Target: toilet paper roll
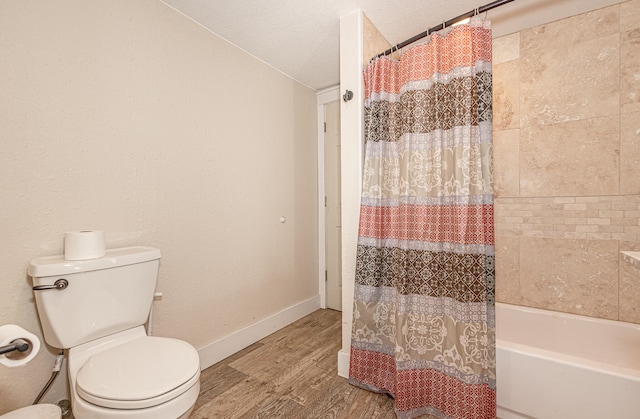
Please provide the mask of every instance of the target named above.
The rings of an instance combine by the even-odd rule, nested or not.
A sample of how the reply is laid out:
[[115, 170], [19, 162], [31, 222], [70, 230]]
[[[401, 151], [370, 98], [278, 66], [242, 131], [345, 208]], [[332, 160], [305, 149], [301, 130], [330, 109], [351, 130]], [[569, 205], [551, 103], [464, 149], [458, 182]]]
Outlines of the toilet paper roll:
[[0, 355], [0, 364], [10, 367], [19, 367], [25, 365], [35, 357], [39, 350], [41, 345], [40, 341], [38, 337], [19, 326], [12, 324], [0, 326], [0, 346], [10, 345], [14, 341], [17, 339], [22, 339], [28, 342], [30, 347], [26, 352], [13, 351]]
[[98, 258], [105, 255], [105, 233], [101, 230], [83, 230], [81, 231], [74, 231], [66, 232], [64, 239], [64, 256], [66, 260], [84, 260]]

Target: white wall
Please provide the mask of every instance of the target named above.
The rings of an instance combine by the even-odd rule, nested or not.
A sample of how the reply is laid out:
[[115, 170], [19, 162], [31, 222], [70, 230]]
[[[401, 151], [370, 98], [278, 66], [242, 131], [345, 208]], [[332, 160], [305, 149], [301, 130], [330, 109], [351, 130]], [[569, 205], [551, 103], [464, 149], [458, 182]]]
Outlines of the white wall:
[[362, 68], [363, 44], [362, 40], [363, 28], [363, 14], [360, 9], [340, 18], [340, 75], [341, 79], [340, 90], [343, 95], [348, 90], [353, 91], [353, 98], [347, 102], [341, 101], [341, 214], [342, 237], [342, 348], [338, 354], [338, 374], [344, 377], [348, 377], [348, 363], [350, 348], [350, 338], [353, 310], [353, 299], [355, 279], [355, 267], [360, 201], [363, 146], [363, 103]]
[[[236, 48], [156, 0], [59, 0], [55, 2], [31, 0], [0, 1], [0, 226], [3, 242], [0, 254], [0, 324], [17, 323], [41, 336], [26, 267], [33, 257], [61, 253], [64, 230], [105, 229], [108, 248], [138, 244], [158, 246], [163, 252], [158, 289], [165, 297], [155, 305], [154, 334], [182, 338], [200, 348], [317, 295], [316, 93]], [[31, 402], [49, 376], [56, 349], [44, 348], [33, 362], [21, 369], [0, 368], [0, 414]], [[55, 402], [64, 396], [67, 387], [62, 376], [44, 400]]]

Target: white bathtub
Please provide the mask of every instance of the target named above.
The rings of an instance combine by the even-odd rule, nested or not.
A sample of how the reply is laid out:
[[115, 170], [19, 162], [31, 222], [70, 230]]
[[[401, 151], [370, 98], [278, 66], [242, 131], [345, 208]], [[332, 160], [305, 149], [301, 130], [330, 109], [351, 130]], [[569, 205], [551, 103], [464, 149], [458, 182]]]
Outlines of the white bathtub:
[[497, 351], [496, 358], [498, 419], [640, 419], [640, 325], [600, 319], [498, 303], [496, 309]]

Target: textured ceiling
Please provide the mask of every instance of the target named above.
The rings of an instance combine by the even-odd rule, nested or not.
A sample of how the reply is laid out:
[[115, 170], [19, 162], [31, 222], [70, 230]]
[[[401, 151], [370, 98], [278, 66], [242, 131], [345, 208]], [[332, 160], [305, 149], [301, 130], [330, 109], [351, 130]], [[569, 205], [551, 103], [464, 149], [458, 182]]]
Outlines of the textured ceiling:
[[[490, 2], [489, 0], [303, 0], [161, 0], [218, 35], [300, 82], [316, 90], [339, 84], [339, 18], [360, 8], [391, 44], [396, 44], [431, 27]], [[493, 22], [494, 36], [498, 36], [620, 2], [622, 0], [516, 0], [488, 13], [488, 18]]]

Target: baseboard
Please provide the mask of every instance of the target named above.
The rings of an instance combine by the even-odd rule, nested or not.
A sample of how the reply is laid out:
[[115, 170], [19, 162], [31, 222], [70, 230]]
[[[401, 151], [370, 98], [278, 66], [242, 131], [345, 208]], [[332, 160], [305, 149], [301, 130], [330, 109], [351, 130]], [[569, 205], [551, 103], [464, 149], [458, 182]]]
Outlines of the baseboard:
[[349, 352], [341, 349], [338, 353], [338, 374], [340, 377], [349, 378], [349, 373], [350, 357]]
[[205, 369], [271, 334], [320, 308], [320, 294], [309, 299], [296, 304], [229, 335], [198, 349], [201, 370]]
[[497, 406], [497, 418], [500, 419], [534, 419], [533, 417], [526, 415], [522, 415], [516, 412], [506, 408], [502, 408], [501, 406]]

